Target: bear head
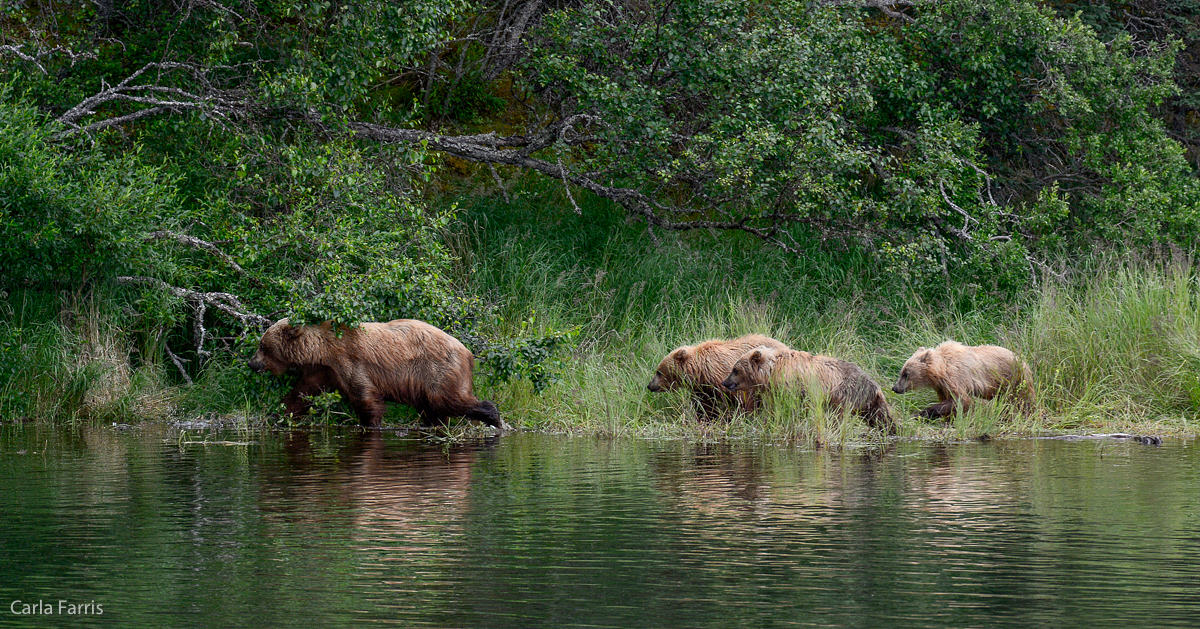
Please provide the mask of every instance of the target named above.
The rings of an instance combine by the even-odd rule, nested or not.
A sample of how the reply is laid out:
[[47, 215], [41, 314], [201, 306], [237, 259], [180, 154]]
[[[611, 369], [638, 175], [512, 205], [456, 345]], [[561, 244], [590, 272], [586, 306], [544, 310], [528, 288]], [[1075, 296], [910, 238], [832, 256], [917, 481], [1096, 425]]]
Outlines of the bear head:
[[933, 350], [921, 347], [906, 361], [902, 369], [897, 382], [891, 389], [896, 393], [901, 394], [916, 388], [929, 385], [928, 376], [928, 371], [933, 359]]
[[692, 354], [693, 347], [689, 346], [682, 346], [675, 349], [662, 360], [656, 370], [655, 374], [647, 387], [649, 391], [654, 392], [669, 391], [682, 384], [687, 380], [685, 367]]
[[725, 389], [732, 391], [750, 391], [757, 387], [765, 386], [769, 381], [775, 363], [779, 355], [779, 351], [775, 348], [764, 346], [760, 346], [743, 354], [734, 365], [729, 375], [721, 384]]
[[275, 375], [281, 375], [290, 367], [295, 365], [289, 358], [289, 349], [297, 340], [302, 332], [301, 328], [290, 326], [289, 320], [285, 318], [278, 321], [268, 328], [261, 338], [258, 350], [249, 361], [249, 367], [256, 372], [268, 371]]

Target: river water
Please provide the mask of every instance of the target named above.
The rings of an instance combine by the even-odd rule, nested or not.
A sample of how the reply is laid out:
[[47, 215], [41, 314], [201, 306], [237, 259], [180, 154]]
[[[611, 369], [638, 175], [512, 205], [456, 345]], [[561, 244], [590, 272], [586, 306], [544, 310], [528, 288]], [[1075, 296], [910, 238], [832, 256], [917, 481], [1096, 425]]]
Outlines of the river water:
[[61, 428], [5, 425], [0, 431], [0, 626], [237, 627], [750, 627], [1200, 627], [1200, 461], [1195, 443], [1169, 439], [1158, 447], [1120, 441], [1005, 440], [959, 444], [903, 443], [886, 448], [807, 451], [786, 445], [588, 438], [525, 434], [467, 443], [354, 430], [246, 434], [180, 431], [166, 426]]

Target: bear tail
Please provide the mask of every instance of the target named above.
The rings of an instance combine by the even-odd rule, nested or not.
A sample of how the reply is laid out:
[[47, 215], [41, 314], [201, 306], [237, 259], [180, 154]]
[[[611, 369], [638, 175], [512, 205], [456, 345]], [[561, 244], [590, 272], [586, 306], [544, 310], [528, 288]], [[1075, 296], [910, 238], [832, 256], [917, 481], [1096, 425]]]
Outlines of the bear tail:
[[477, 404], [465, 414], [466, 418], [479, 421], [502, 430], [511, 430], [511, 428], [500, 416], [498, 409], [494, 403], [488, 400], [479, 400]]

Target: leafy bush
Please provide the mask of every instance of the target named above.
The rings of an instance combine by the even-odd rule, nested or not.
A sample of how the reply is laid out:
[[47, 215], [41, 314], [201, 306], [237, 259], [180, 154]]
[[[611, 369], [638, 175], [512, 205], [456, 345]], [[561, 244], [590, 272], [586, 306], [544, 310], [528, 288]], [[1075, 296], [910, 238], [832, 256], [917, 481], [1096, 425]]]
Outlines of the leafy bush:
[[685, 0], [678, 2], [599, 2], [557, 10], [545, 19], [527, 66], [532, 86], [567, 113], [582, 112], [597, 116], [596, 139], [572, 153], [583, 171], [607, 173], [615, 184], [649, 193], [667, 219], [730, 224], [807, 255], [806, 244], [819, 240], [824, 251], [864, 250], [927, 296], [943, 294], [948, 283], [974, 286], [977, 294], [1013, 295], [1041, 272], [1040, 261], [1062, 249], [1081, 251], [1102, 240], [1142, 245], [1166, 240], [1191, 248], [1200, 227], [1200, 191], [1181, 150], [1151, 114], [1175, 89], [1170, 77], [1176, 45], [1139, 43], [1125, 33], [1105, 42], [1076, 17], [1062, 18], [1031, 0], [954, 0], [914, 5], [911, 22], [882, 20], [869, 11], [789, 2], [747, 3], [724, 0]]
[[0, 287], [32, 286], [78, 289], [94, 281], [108, 280], [121, 273], [143, 273], [158, 262], [142, 238], [149, 231], [170, 226], [177, 203], [173, 178], [159, 168], [143, 163], [136, 148], [113, 159], [88, 146], [65, 146], [52, 140], [56, 129], [30, 104], [15, 97], [11, 88], [0, 83]]

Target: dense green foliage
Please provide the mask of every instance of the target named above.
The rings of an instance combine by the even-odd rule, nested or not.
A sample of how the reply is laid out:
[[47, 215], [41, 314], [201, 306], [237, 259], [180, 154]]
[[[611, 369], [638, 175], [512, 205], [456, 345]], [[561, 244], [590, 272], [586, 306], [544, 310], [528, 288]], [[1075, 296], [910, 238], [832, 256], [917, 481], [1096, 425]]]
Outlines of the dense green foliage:
[[26, 285], [77, 287], [121, 273], [137, 273], [153, 263], [140, 238], [151, 230], [171, 226], [176, 203], [174, 181], [160, 169], [141, 161], [137, 150], [108, 159], [99, 151], [83, 146], [74, 151], [51, 142], [52, 129], [30, 104], [14, 100], [10, 89], [0, 85], [0, 189], [4, 190], [0, 205], [0, 285], [11, 287]]
[[[416, 0], [337, 3], [130, 0], [112, 3], [14, 2], [0, 10], [0, 215], [0, 412], [38, 417], [77, 413], [21, 402], [20, 392], [35, 387], [82, 408], [89, 358], [106, 355], [103, 371], [156, 390], [193, 381], [182, 401], [190, 410], [259, 411], [278, 395], [240, 366], [265, 322], [286, 316], [304, 322], [423, 318], [462, 338], [485, 364], [480, 386], [508, 397], [508, 409], [541, 409], [524, 391], [539, 393], [560, 416], [613, 405], [614, 390], [626, 399], [620, 417], [671, 414], [632, 387], [671, 345], [754, 329], [861, 361], [883, 380], [915, 340], [1009, 341], [1036, 355], [1034, 336], [1059, 339], [1014, 306], [1038, 310], [1053, 285], [1089, 308], [1105, 307], [1068, 278], [1101, 264], [1094, 251], [1195, 250], [1200, 229], [1200, 189], [1190, 163], [1190, 60], [1192, 1], [1112, 14], [1096, 3], [1019, 0], [946, 0], [884, 10], [844, 2], [578, 1], [553, 4]], [[1154, 381], [1127, 399], [1149, 399], [1156, 412], [1192, 413], [1189, 366], [1172, 379]], [[454, 134], [494, 153], [444, 152], [489, 164], [477, 169], [429, 149]], [[1099, 374], [1079, 368], [1089, 386], [1070, 385], [1045, 408], [1070, 416], [1069, 395], [1091, 399]], [[36, 375], [54, 355], [72, 366], [51, 384]], [[368, 123], [396, 132], [423, 126], [431, 136], [364, 134]], [[575, 406], [558, 406], [567, 391], [586, 391]], [[513, 166], [552, 176], [537, 184]], [[616, 383], [600, 362], [621, 363]], [[41, 358], [18, 358], [32, 342]]]
[[736, 223], [800, 250], [816, 237], [836, 247], [865, 250], [903, 274], [910, 284], [949, 274], [987, 289], [1011, 292], [1028, 285], [1037, 261], [1065, 247], [1073, 250], [1100, 241], [1144, 245], [1166, 239], [1192, 248], [1200, 221], [1197, 186], [1182, 151], [1150, 113], [1176, 90], [1170, 79], [1176, 45], [1136, 42], [1125, 32], [1104, 43], [1076, 17], [1061, 18], [1031, 2], [958, 0], [923, 4], [913, 25], [878, 24], [858, 13], [797, 2], [753, 4], [715, 0], [692, 0], [644, 7], [599, 3], [548, 17], [529, 64], [539, 84], [572, 111], [597, 112], [602, 122], [597, 147], [580, 153], [587, 169], [611, 174], [620, 184], [650, 192], [685, 216]]

